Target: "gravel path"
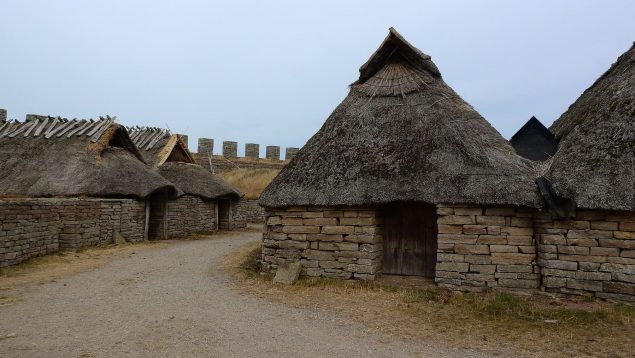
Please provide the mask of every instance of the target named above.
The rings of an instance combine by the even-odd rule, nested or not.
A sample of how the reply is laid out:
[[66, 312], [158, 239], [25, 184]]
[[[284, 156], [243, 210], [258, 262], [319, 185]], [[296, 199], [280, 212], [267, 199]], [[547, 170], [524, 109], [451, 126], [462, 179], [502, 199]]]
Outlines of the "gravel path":
[[394, 357], [398, 356], [445, 357], [482, 356], [471, 352], [449, 349], [435, 344], [417, 343], [382, 336], [347, 318], [328, 312], [294, 308], [241, 294], [231, 289], [229, 277], [222, 273], [210, 275], [210, 268], [229, 252], [248, 242], [260, 239], [258, 233], [243, 232], [218, 236], [205, 240], [176, 242], [166, 248], [146, 250], [130, 256], [116, 259], [95, 270], [78, 274], [49, 283], [18, 288], [6, 293], [20, 299], [14, 304], [0, 307], [0, 337], [10, 337], [0, 339], [0, 357], [274, 357]]

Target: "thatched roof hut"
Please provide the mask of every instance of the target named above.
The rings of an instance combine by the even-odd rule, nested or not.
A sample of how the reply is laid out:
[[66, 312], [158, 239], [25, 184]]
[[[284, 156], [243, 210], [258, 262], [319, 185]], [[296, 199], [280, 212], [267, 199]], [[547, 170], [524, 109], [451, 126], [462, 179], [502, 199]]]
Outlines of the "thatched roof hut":
[[164, 129], [144, 127], [128, 127], [132, 140], [139, 150], [145, 161], [157, 169], [160, 175], [176, 185], [183, 193], [197, 196], [203, 199], [213, 199], [223, 197], [233, 197], [238, 198], [243, 195], [240, 191], [195, 162], [192, 155], [180, 136]]
[[579, 208], [635, 211], [635, 43], [630, 49], [620, 56], [616, 62], [561, 115], [550, 128], [559, 141], [559, 146], [546, 176], [551, 182], [557, 194], [574, 200]]
[[412, 46], [393, 27], [379, 48], [360, 69], [359, 79], [351, 85], [349, 94], [328, 118], [322, 127], [308, 142], [272, 182], [261, 196], [260, 203], [268, 207], [280, 207], [296, 205], [370, 205], [401, 201], [416, 201], [434, 203], [490, 204], [540, 206], [541, 202], [536, 190], [531, 169], [523, 158], [517, 155], [509, 143], [477, 112], [447, 85], [430, 57]]
[[126, 197], [143, 198], [158, 190], [165, 190], [171, 195], [176, 195], [177, 189], [168, 181], [158, 175], [145, 165], [141, 156], [130, 139], [124, 127], [114, 122], [114, 118], [107, 117], [96, 120], [70, 120], [58, 117], [40, 116], [29, 115], [26, 122], [9, 121], [0, 125], [0, 196], [9, 197], [73, 197], [80, 196], [103, 197]]
[[531, 160], [538, 161], [544, 161], [549, 159], [555, 152], [557, 143], [553, 134], [533, 115], [510, 139], [510, 143], [519, 155]]

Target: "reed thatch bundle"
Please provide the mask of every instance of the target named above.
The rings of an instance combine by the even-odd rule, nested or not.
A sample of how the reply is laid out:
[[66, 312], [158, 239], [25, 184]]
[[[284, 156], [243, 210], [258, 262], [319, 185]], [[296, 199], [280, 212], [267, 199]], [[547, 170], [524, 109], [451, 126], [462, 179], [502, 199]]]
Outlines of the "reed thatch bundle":
[[619, 58], [591, 87], [586, 90], [550, 128], [559, 141], [559, 146], [546, 175], [558, 195], [573, 199], [579, 208], [635, 211], [635, 44]]
[[177, 195], [177, 189], [169, 182], [153, 171], [145, 163], [123, 127], [115, 123], [113, 118], [108, 117], [97, 120], [71, 120], [55, 117], [29, 115], [29, 120], [23, 122], [11, 121], [0, 125], [0, 196], [9, 197], [73, 197], [80, 196], [103, 197], [128, 197], [143, 198], [158, 190], [167, 190], [171, 196]]
[[429, 56], [416, 49], [391, 28], [387, 37], [378, 49], [360, 69], [359, 79], [352, 84], [348, 95], [329, 117], [321, 128], [272, 182], [261, 196], [260, 203], [271, 208], [295, 205], [369, 205], [400, 201], [419, 201], [433, 203], [489, 204], [542, 206], [528, 161], [518, 156], [506, 140], [478, 113], [444, 82], [439, 71]]

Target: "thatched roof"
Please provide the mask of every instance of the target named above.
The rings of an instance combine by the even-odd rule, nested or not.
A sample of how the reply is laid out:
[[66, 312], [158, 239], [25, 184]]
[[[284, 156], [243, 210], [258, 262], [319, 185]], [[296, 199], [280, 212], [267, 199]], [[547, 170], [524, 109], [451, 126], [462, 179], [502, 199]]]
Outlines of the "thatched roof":
[[9, 197], [48, 197], [59, 196], [130, 197], [143, 198], [157, 190], [166, 190], [172, 195], [176, 195], [177, 190], [172, 184], [151, 170], [144, 162], [122, 126], [115, 123], [113, 118], [108, 117], [97, 120], [76, 120], [30, 115], [28, 121], [23, 122], [11, 121], [0, 125], [0, 196]]
[[128, 130], [132, 139], [147, 163], [151, 164], [161, 175], [175, 185], [185, 194], [195, 195], [204, 199], [213, 199], [228, 196], [239, 197], [243, 195], [239, 190], [196, 163], [184, 142], [179, 135], [170, 133], [170, 131], [165, 129], [145, 127], [130, 127]]
[[618, 210], [635, 210], [635, 43], [630, 49], [618, 58], [617, 62], [574, 102], [564, 114], [551, 126], [551, 130], [559, 141], [559, 146], [546, 176], [551, 182], [557, 194], [573, 199], [580, 208]]
[[553, 134], [533, 115], [510, 139], [510, 143], [519, 155], [531, 160], [540, 161], [545, 161], [552, 157], [556, 149], [557, 143]]
[[352, 84], [348, 95], [329, 117], [321, 128], [272, 182], [261, 196], [260, 203], [271, 208], [295, 205], [370, 205], [399, 201], [417, 201], [433, 203], [494, 204], [540, 206], [541, 202], [527, 160], [518, 156], [508, 142], [471, 106], [458, 96], [443, 80], [439, 71], [429, 56], [413, 47], [391, 27], [389, 34], [380, 47], [360, 69], [359, 79]]

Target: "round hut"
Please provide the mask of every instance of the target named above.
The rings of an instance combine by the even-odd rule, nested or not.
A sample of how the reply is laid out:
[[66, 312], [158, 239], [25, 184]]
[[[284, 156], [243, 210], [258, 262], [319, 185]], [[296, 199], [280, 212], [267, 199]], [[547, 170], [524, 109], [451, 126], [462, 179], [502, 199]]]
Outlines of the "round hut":
[[305, 275], [363, 279], [374, 279], [377, 274], [412, 275], [430, 277], [443, 286], [473, 290], [496, 286], [515, 287], [539, 287], [530, 217], [533, 210], [541, 205], [528, 161], [518, 156], [508, 142], [470, 105], [445, 83], [440, 72], [429, 56], [412, 46], [393, 27], [379, 48], [360, 69], [359, 78], [350, 87], [349, 94], [327, 119], [323, 126], [294, 157], [262, 194], [260, 202], [266, 209], [267, 221], [263, 238], [263, 265], [265, 270], [274, 270], [281, 264], [300, 261]]
[[157, 206], [163, 209], [155, 216], [164, 223], [166, 238], [182, 238], [194, 233], [211, 232], [219, 229], [229, 230], [246, 226], [246, 220], [236, 208], [239, 200], [243, 195], [240, 191], [196, 163], [186, 144], [181, 136], [159, 128], [133, 127], [128, 129], [132, 139], [147, 163], [153, 167], [160, 175], [175, 185], [182, 194], [177, 198], [157, 198]]
[[570, 294], [590, 294], [600, 297], [635, 302], [635, 44], [626, 52], [554, 122], [551, 128], [559, 144], [545, 177], [550, 181], [554, 195], [558, 198], [573, 202], [577, 208], [570, 219], [547, 218], [536, 222], [539, 254], [541, 258], [540, 265], [550, 269], [543, 270], [543, 286], [546, 291]]

